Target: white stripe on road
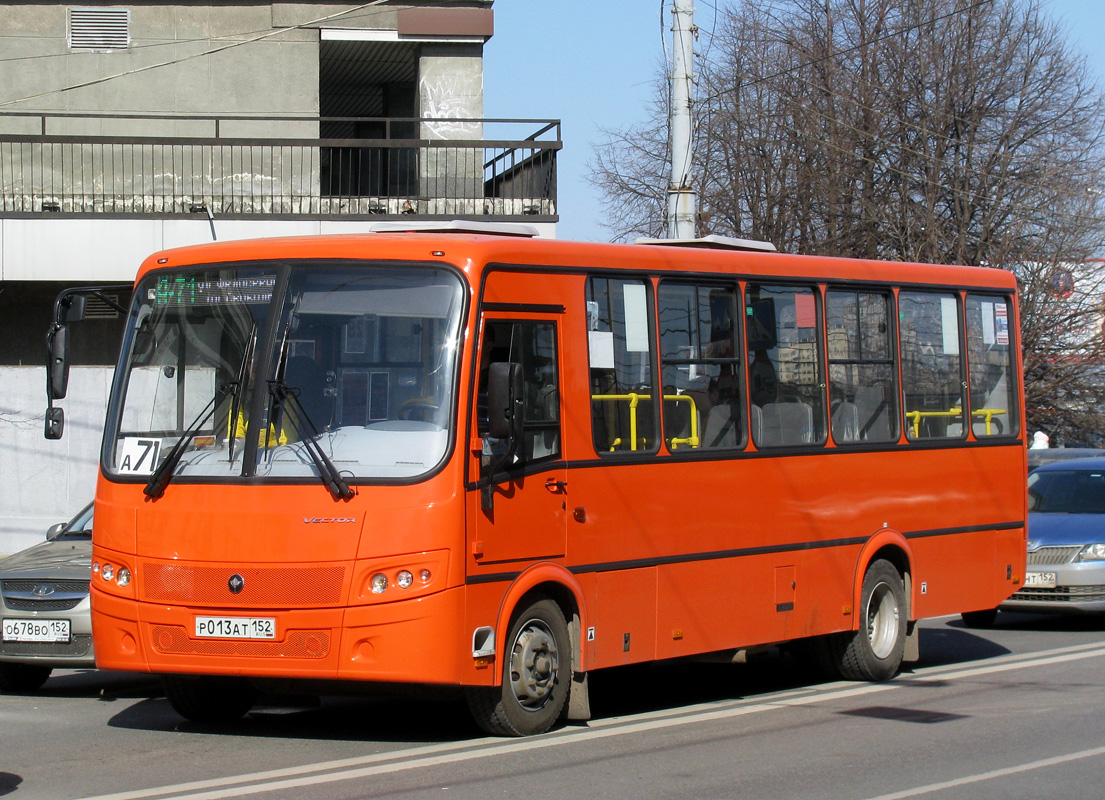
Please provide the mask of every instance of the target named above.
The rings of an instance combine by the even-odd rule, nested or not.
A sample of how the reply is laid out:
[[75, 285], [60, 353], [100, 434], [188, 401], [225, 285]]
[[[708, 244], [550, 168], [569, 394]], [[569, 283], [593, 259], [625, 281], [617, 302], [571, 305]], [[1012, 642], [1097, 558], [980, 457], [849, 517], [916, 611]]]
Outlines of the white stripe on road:
[[1073, 761], [1105, 754], [1105, 747], [1100, 747], [1045, 759], [1013, 767], [995, 770], [975, 775], [928, 785], [876, 797], [868, 800], [902, 800], [971, 784], [1058, 765]]
[[[788, 707], [804, 706], [894, 690], [937, 678], [942, 680], [959, 679], [1105, 656], [1105, 647], [1098, 643], [990, 659], [976, 666], [950, 665], [926, 668], [892, 682], [871, 684], [836, 683], [785, 691], [751, 700], [713, 703], [597, 721], [582, 729], [571, 729], [539, 737], [517, 740], [487, 738], [458, 743], [445, 743], [281, 769], [86, 798], [90, 800], [143, 800], [154, 797], [164, 800], [215, 800], [363, 778], [368, 776], [427, 768], [487, 757], [578, 744], [625, 735], [726, 719]], [[1098, 751], [1055, 757], [1068, 760], [1085, 757]], [[960, 779], [969, 782], [988, 779], [982, 776]], [[909, 793], [876, 799], [916, 796]], [[923, 787], [912, 792], [938, 791]]]

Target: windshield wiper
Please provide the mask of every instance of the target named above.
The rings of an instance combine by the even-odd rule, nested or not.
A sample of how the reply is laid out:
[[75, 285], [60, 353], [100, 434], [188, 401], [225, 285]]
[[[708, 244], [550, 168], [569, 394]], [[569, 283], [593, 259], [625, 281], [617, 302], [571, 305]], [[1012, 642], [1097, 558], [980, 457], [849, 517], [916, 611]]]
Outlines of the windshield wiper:
[[201, 429], [213, 416], [220, 400], [227, 392], [232, 392], [237, 396], [239, 384], [233, 381], [219, 385], [213, 397], [183, 434], [151, 476], [143, 492], [152, 499], [159, 499], [163, 494], [165, 489], [172, 479], [175, 468], [181, 459], [188, 445]]
[[[324, 484], [335, 500], [349, 500], [357, 493], [351, 488], [334, 463], [326, 454], [318, 442], [321, 433], [309, 417], [298, 397], [298, 390], [289, 388], [281, 379], [268, 382], [270, 392], [276, 400], [278, 409], [288, 400], [294, 407], [295, 414], [289, 416], [304, 447], [314, 463]], [[273, 414], [278, 422], [276, 430], [280, 429], [279, 414]], [[303, 422], [310, 428], [309, 432], [304, 430]]]

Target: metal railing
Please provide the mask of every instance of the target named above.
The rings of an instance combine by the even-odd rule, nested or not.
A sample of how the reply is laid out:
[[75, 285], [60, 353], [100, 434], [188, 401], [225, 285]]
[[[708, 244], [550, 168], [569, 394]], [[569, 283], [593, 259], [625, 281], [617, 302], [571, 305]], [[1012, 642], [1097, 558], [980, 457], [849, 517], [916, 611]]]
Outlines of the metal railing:
[[[467, 218], [556, 222], [556, 153], [561, 147], [559, 122], [550, 120], [283, 118], [124, 115], [35, 114], [0, 114], [0, 216], [78, 215], [85, 216], [174, 216], [208, 212], [223, 218]], [[520, 138], [509, 136], [523, 126], [534, 132]], [[486, 138], [487, 131], [506, 132], [501, 138]]]

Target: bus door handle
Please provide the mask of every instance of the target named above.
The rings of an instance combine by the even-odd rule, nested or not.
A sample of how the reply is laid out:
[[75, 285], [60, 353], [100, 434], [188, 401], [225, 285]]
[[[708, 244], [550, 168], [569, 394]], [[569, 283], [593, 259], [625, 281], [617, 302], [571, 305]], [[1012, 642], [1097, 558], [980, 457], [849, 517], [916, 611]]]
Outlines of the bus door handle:
[[566, 481], [550, 478], [545, 481], [544, 487], [551, 493], [558, 494], [565, 493], [567, 484]]

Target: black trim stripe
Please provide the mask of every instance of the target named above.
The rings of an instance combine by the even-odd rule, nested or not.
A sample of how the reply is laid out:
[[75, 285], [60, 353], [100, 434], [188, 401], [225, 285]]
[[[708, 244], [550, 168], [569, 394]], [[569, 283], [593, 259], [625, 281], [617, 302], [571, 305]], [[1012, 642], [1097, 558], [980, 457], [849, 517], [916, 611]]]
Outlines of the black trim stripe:
[[[688, 563], [770, 554], [816, 550], [865, 544], [872, 537], [865, 536], [826, 540], [802, 542], [675, 555], [623, 561], [606, 562], [566, 567], [574, 575]], [[1022, 529], [1026, 524], [1021, 521], [1011, 521], [993, 524], [913, 531], [902, 533], [906, 540], [992, 531]], [[510, 581], [521, 575], [520, 571], [466, 576], [466, 584], [470, 585]], [[526, 561], [549, 560], [537, 558]]]
[[483, 312], [562, 314], [566, 313], [565, 305], [555, 304], [515, 303], [492, 302], [481, 302], [479, 309]]

